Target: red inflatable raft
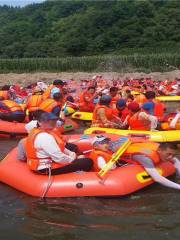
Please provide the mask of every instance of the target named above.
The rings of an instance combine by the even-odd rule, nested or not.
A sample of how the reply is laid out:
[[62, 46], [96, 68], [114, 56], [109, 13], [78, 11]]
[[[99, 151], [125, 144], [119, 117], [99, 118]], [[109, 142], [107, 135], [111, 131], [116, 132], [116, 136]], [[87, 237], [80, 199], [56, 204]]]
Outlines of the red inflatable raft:
[[[27, 135], [27, 130], [26, 132], [25, 125], [26, 123], [9, 122], [7, 121], [0, 120], [0, 137], [22, 137]], [[62, 133], [71, 131], [79, 128], [78, 124], [76, 122], [68, 118], [66, 118], [66, 120], [64, 124], [60, 129], [60, 130]]]
[[[125, 165], [110, 171], [105, 175], [103, 179], [99, 177], [96, 172], [84, 172], [64, 174], [51, 177], [49, 182], [48, 176], [36, 174], [29, 170], [28, 166], [24, 163], [17, 160], [17, 149], [15, 149], [10, 152], [0, 164], [0, 181], [7, 184], [16, 189], [30, 195], [38, 197], [42, 197], [48, 186], [50, 186], [46, 194], [46, 197], [70, 197], [93, 196], [122, 196], [130, 194], [139, 190], [153, 183], [153, 181], [150, 177], [141, 166], [137, 165]], [[91, 139], [95, 135], [88, 136], [89, 139], [82, 139], [82, 137], [76, 135], [69, 138], [69, 142], [77, 142], [80, 149], [84, 151], [91, 148]], [[169, 162], [166, 162], [159, 164], [158, 169], [163, 176], [169, 176], [175, 173], [174, 166]], [[116, 139], [120, 137], [117, 135], [112, 138]]]

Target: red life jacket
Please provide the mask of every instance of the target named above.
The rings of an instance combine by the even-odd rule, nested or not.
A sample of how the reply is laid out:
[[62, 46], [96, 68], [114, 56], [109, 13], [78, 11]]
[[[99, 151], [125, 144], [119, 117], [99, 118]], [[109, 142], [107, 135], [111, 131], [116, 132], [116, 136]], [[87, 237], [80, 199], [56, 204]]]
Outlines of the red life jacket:
[[131, 131], [132, 130], [139, 130], [150, 131], [151, 127], [151, 122], [147, 120], [143, 119], [141, 119], [140, 120], [139, 115], [141, 112], [141, 111], [136, 113], [131, 117], [129, 118], [128, 123]]

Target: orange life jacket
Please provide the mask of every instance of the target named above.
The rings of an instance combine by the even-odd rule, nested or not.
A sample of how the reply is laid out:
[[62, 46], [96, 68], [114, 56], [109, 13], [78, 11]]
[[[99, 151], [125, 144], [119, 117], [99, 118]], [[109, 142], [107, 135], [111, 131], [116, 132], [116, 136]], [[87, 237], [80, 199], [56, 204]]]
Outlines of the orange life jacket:
[[88, 156], [89, 158], [93, 160], [93, 171], [97, 172], [102, 169], [98, 166], [98, 158], [100, 157], [105, 158], [103, 159], [107, 162], [105, 163], [109, 162], [110, 158], [111, 160], [112, 154], [113, 153], [108, 152], [104, 152], [100, 150], [93, 150]]
[[42, 95], [33, 95], [29, 97], [27, 101], [27, 109], [30, 111], [28, 112], [33, 112], [39, 109], [40, 104], [42, 103], [43, 99]]
[[58, 145], [62, 152], [64, 151], [65, 145], [63, 141], [55, 132], [51, 131], [44, 131], [37, 128], [36, 128], [31, 131], [26, 139], [25, 148], [26, 148], [27, 158], [27, 163], [30, 169], [36, 171], [38, 170], [38, 167], [40, 163], [40, 160], [49, 160], [49, 162], [47, 163], [51, 164], [51, 169], [60, 168], [58, 167], [64, 166], [67, 164], [54, 163], [51, 158], [50, 156], [49, 159], [45, 158], [38, 158], [37, 155], [37, 149], [34, 147], [35, 139], [39, 133], [45, 132], [48, 133], [54, 137]]
[[42, 97], [43, 95], [43, 100], [45, 100], [49, 98], [50, 98], [51, 92], [51, 90], [55, 87], [52, 83], [46, 90], [43, 94]]
[[106, 106], [101, 105], [97, 105], [94, 110], [92, 119], [92, 123], [98, 122], [102, 123], [102, 122], [99, 116], [99, 109], [104, 109], [105, 111], [105, 113], [107, 120], [112, 120], [113, 116], [112, 113], [113, 115], [113, 109], [110, 108]]
[[[170, 127], [170, 121], [162, 123], [161, 122], [161, 126], [162, 130], [166, 131], [170, 130], [174, 130]], [[176, 130], [180, 130], [180, 119], [179, 119], [176, 124], [175, 128]]]
[[140, 130], [149, 131], [151, 128], [151, 122], [147, 120], [143, 120], [145, 119], [141, 120], [139, 117], [139, 114], [142, 112], [138, 112], [136, 113], [132, 116], [129, 118], [128, 123], [131, 131], [132, 130]]
[[144, 94], [140, 94], [136, 96], [135, 95], [135, 99], [137, 103], [139, 103], [140, 106], [142, 106], [147, 100]]
[[42, 111], [50, 112], [48, 113], [52, 112], [55, 107], [60, 106], [61, 106], [61, 103], [59, 103], [53, 99], [47, 99], [41, 103], [39, 107], [39, 109], [44, 110]]
[[124, 161], [129, 163], [138, 164], [134, 159], [133, 161], [133, 155], [142, 155], [147, 157], [151, 159], [155, 165], [159, 163], [160, 162], [160, 158], [158, 153], [157, 151], [159, 147], [159, 143], [149, 142], [147, 143], [135, 143], [131, 144], [121, 158]]
[[15, 102], [10, 100], [4, 100], [2, 101], [6, 107], [8, 107], [10, 112], [14, 112], [19, 111], [23, 112], [23, 110], [21, 106]]
[[2, 90], [0, 90], [0, 97], [3, 97], [4, 100], [7, 100], [9, 98], [8, 93], [8, 91]]

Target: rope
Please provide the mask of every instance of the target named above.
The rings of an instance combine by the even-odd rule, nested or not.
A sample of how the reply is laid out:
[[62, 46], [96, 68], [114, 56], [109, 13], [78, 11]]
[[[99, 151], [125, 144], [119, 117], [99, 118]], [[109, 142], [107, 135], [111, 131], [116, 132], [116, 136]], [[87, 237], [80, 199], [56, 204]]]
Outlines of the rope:
[[43, 193], [42, 198], [45, 198], [49, 190], [52, 183], [52, 180], [51, 175], [52, 177], [51, 172], [51, 167], [49, 167], [48, 170], [48, 181], [47, 186], [44, 192]]

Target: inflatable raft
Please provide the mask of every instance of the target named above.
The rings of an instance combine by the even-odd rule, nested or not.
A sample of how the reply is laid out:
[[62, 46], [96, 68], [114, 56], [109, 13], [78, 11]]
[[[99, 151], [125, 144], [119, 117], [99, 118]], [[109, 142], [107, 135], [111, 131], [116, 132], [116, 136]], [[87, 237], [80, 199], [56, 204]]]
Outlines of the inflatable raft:
[[105, 128], [92, 127], [84, 131], [85, 134], [102, 134], [107, 133], [116, 134], [124, 136], [133, 137], [137, 137], [151, 141], [156, 142], [180, 142], [180, 130], [162, 131], [153, 132], [151, 131], [147, 131], [129, 130], [121, 130], [117, 129]]
[[[12, 137], [10, 138], [22, 137], [28, 134], [25, 128], [25, 123], [10, 122], [6, 121], [0, 120], [0, 137]], [[77, 129], [79, 127], [77, 123], [74, 121], [68, 118], [67, 117], [65, 123], [60, 129], [60, 130], [62, 133], [71, 131]]]
[[92, 121], [92, 119], [93, 113], [89, 112], [82, 112], [76, 111], [78, 112], [73, 113], [71, 117], [74, 119], [76, 119], [84, 121]]
[[155, 98], [163, 102], [173, 102], [180, 101], [180, 96], [160, 96]]
[[[108, 172], [103, 178], [99, 177], [98, 173], [94, 172], [78, 172], [53, 176], [49, 180], [48, 176], [36, 174], [29, 169], [25, 162], [21, 162], [17, 160], [17, 149], [15, 148], [10, 152], [0, 164], [0, 181], [20, 191], [32, 196], [42, 197], [46, 191], [46, 197], [73, 197], [96, 196], [124, 196], [130, 194], [148, 186], [153, 183], [153, 181], [150, 176], [146, 173], [142, 167], [138, 165], [124, 165]], [[69, 138], [69, 142], [78, 142], [79, 149], [84, 150], [91, 148], [91, 139], [94, 135], [89, 136], [85, 139], [81, 140], [81, 136], [75, 136]], [[175, 170], [173, 164], [169, 162], [164, 162], [157, 166], [159, 172], [164, 176], [169, 176], [175, 173]], [[111, 136], [115, 141], [120, 136], [115, 135]]]

